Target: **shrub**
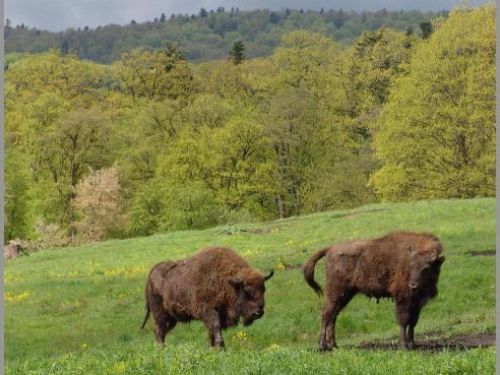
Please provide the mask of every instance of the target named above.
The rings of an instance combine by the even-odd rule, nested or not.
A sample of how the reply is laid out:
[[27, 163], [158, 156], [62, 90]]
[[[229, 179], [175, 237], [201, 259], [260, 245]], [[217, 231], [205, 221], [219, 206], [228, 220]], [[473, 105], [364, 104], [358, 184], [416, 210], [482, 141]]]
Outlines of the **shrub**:
[[75, 207], [80, 218], [75, 224], [78, 241], [98, 241], [110, 236], [110, 234], [117, 232], [124, 222], [124, 218], [121, 212], [121, 189], [119, 181], [118, 171], [115, 167], [111, 167], [92, 172], [79, 183], [76, 188], [76, 196], [74, 200]]

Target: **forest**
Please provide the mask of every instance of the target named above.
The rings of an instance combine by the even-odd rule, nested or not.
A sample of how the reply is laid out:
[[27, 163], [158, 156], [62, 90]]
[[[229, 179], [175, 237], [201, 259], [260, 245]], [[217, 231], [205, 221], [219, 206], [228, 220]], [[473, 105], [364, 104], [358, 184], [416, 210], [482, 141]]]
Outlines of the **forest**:
[[168, 17], [163, 13], [151, 21], [139, 23], [132, 19], [129, 25], [113, 25], [99, 26], [94, 29], [86, 27], [56, 32], [50, 32], [29, 27], [23, 24], [12, 25], [11, 21], [7, 19], [4, 29], [5, 39], [5, 48], [7, 53], [35, 53], [44, 52], [50, 49], [60, 49], [65, 52], [71, 51], [81, 58], [103, 63], [112, 63], [123, 53], [135, 48], [148, 48], [153, 49], [166, 48], [170, 42], [179, 45], [190, 61], [200, 61], [224, 58], [234, 42], [241, 41], [245, 42], [247, 55], [249, 58], [269, 56], [280, 43], [283, 36], [295, 30], [306, 30], [327, 36], [345, 45], [351, 43], [365, 31], [375, 31], [383, 27], [425, 35], [429, 33], [431, 19], [440, 16], [446, 17], [447, 11], [437, 13], [416, 11], [389, 11], [385, 9], [375, 12], [360, 12], [337, 10], [306, 11], [286, 9], [282, 11], [257, 10], [253, 11], [241, 11], [237, 8], [227, 9], [220, 7], [214, 10], [199, 9], [198, 14], [173, 14]]
[[[18, 237], [45, 247], [115, 238], [144, 236], [159, 232], [210, 227], [215, 225], [274, 219], [355, 206], [375, 202], [495, 196], [495, 6], [487, 5], [475, 8], [459, 7], [444, 15], [434, 15], [429, 26], [418, 27], [429, 15], [418, 13], [388, 13], [384, 28], [375, 14], [347, 15], [342, 26], [330, 25], [329, 11], [279, 13], [273, 23], [268, 12], [217, 12], [127, 26], [110, 26], [89, 30], [69, 30], [60, 34], [19, 27], [6, 31], [6, 48], [8, 53], [5, 68], [5, 126], [6, 164], [5, 241]], [[212, 20], [220, 21], [222, 30], [203, 31]], [[179, 45], [163, 35], [187, 35]], [[373, 30], [360, 33], [363, 18]]]

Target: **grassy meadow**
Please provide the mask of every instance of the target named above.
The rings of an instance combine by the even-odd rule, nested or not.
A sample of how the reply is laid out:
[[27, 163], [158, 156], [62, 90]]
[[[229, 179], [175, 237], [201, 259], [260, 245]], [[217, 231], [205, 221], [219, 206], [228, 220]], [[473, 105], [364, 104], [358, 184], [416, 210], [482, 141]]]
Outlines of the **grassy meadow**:
[[[236, 224], [199, 231], [181, 231], [125, 240], [113, 240], [84, 246], [44, 251], [5, 262], [5, 354], [7, 374], [306, 374], [346, 373], [351, 374], [493, 374], [495, 369], [495, 347], [465, 350], [445, 349], [437, 351], [408, 351], [358, 348], [364, 342], [397, 340], [399, 329], [394, 316], [394, 303], [389, 300], [374, 301], [359, 295], [345, 308], [337, 320], [337, 351], [324, 354], [316, 352], [322, 301], [303, 281], [300, 266], [308, 257], [323, 246], [347, 239], [377, 236], [396, 229], [431, 231], [443, 241], [446, 257], [439, 283], [439, 295], [424, 308], [416, 331], [416, 341], [495, 331], [495, 256], [471, 256], [467, 251], [495, 249], [495, 199], [486, 199], [425, 201], [393, 204], [373, 204], [350, 210], [328, 212], [263, 223]], [[249, 327], [238, 326], [223, 333], [228, 350], [222, 352], [209, 348], [207, 332], [201, 323], [179, 324], [167, 337], [164, 350], [154, 345], [151, 320], [144, 331], [139, 329], [144, 315], [144, 286], [149, 268], [160, 260], [186, 257], [207, 245], [221, 245], [233, 247], [255, 267], [265, 272], [275, 268], [275, 276], [267, 283], [265, 316]], [[319, 261], [317, 278], [323, 282], [324, 261]]]

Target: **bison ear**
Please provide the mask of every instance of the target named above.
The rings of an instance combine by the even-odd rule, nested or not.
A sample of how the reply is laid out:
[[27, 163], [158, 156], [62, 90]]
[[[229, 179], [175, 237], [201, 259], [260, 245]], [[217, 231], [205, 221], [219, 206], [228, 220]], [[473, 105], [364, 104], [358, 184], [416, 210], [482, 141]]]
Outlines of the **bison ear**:
[[265, 281], [269, 280], [274, 274], [274, 270], [270, 270], [272, 271], [266, 276], [264, 278]]
[[245, 282], [241, 277], [235, 276], [229, 278], [229, 283], [237, 290], [241, 289], [245, 284]]

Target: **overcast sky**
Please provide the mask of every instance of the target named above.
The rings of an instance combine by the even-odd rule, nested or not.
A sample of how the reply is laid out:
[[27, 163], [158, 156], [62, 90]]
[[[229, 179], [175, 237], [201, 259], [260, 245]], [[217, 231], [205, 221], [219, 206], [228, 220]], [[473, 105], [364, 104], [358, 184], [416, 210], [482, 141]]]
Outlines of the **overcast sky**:
[[[111, 23], [122, 24], [129, 23], [132, 18], [139, 22], [155, 19], [163, 12], [168, 16], [172, 13], [198, 13], [200, 8], [213, 9], [223, 5], [227, 10], [234, 6], [243, 9], [260, 9], [264, 8], [278, 10], [286, 8], [299, 9], [318, 9], [322, 7], [326, 9], [363, 10], [375, 10], [385, 8], [389, 10], [409, 9], [430, 10], [434, 11], [448, 9], [460, 3], [460, 0], [336, 0], [332, 1], [316, 0], [200, 0], [5, 0], [5, 17], [10, 19], [13, 25], [25, 23], [27, 26], [56, 31], [63, 30], [70, 27], [82, 27], [87, 25], [93, 28], [99, 25], [106, 25]], [[475, 5], [490, 2], [487, 0], [470, 0], [468, 4]]]

